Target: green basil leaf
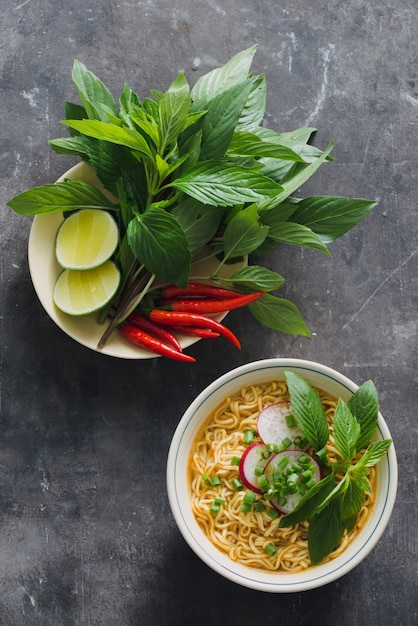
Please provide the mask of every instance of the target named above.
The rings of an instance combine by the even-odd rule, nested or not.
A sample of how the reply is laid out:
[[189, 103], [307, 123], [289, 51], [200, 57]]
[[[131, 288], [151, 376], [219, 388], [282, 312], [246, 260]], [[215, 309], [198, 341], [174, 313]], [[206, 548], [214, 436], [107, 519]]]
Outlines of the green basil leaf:
[[254, 79], [251, 78], [240, 84], [236, 85], [216, 96], [208, 103], [205, 108], [206, 112], [200, 123], [202, 134], [201, 160], [205, 161], [213, 159], [221, 159], [225, 154], [231, 141], [235, 129], [246, 101], [254, 83]]
[[253, 128], [254, 126], [258, 126], [264, 121], [266, 106], [266, 79], [264, 74], [257, 76], [253, 83], [249, 94], [245, 102], [244, 107], [237, 123], [237, 128], [245, 129], [246, 128]]
[[225, 90], [242, 82], [248, 77], [257, 46], [254, 45], [249, 48], [239, 52], [232, 57], [229, 61], [219, 68], [216, 68], [199, 78], [192, 89], [191, 93], [193, 101], [201, 108], [205, 108], [206, 103], [213, 99], [217, 95]]
[[162, 209], [151, 207], [144, 213], [135, 217], [129, 224], [127, 230], [128, 241], [135, 256], [151, 273], [167, 281], [184, 288], [187, 287], [191, 262], [190, 253], [185, 235], [180, 225], [174, 216]]
[[362, 384], [350, 398], [348, 402], [348, 406], [350, 410], [360, 424], [360, 435], [357, 444], [357, 450], [359, 451], [366, 447], [375, 431], [377, 426], [379, 408], [377, 391], [373, 382], [370, 380]]
[[329, 243], [342, 236], [368, 215], [377, 202], [369, 200], [327, 196], [314, 196], [302, 200], [298, 205], [297, 209], [291, 218], [292, 221], [302, 224], [310, 228], [319, 235], [325, 243]]
[[[189, 136], [179, 147], [179, 157], [186, 154], [188, 155], [187, 166], [189, 169], [197, 164], [200, 158], [201, 144], [202, 133], [200, 129], [197, 132]], [[178, 171], [177, 176], [184, 174], [186, 167], [184, 166]]]
[[260, 173], [281, 184], [290, 179], [303, 169], [304, 163], [271, 158], [262, 158], [257, 163], [262, 164], [262, 168], [260, 169]]
[[131, 247], [130, 247], [126, 233], [125, 233], [118, 248], [116, 257], [116, 261], [119, 267], [121, 268], [123, 280], [127, 277], [131, 268], [132, 268], [132, 264], [135, 258], [132, 251]]
[[129, 127], [140, 132], [140, 134], [144, 135], [146, 140], [148, 137], [152, 142], [156, 149], [159, 145], [160, 139], [158, 124], [153, 118], [148, 116], [143, 106], [136, 106], [132, 105], [130, 111], [130, 119], [131, 123]]
[[365, 495], [363, 485], [358, 483], [355, 479], [351, 479], [348, 483], [347, 487], [341, 497], [341, 517], [344, 525], [349, 531], [353, 528], [356, 520], [365, 500]]
[[253, 133], [266, 142], [271, 143], [277, 143], [277, 144], [288, 148], [298, 155], [300, 160], [310, 163], [320, 156], [321, 156], [322, 152], [319, 148], [307, 143], [311, 134], [314, 129], [310, 128], [305, 128], [286, 133], [277, 133], [270, 129], [263, 127], [251, 129]]
[[84, 107], [78, 104], [67, 101], [64, 101], [64, 110], [66, 119], [79, 119], [79, 120], [88, 118], [87, 113]]
[[210, 241], [217, 231], [225, 210], [223, 207], [217, 207], [204, 205], [190, 197], [182, 195], [173, 208], [172, 213], [177, 219], [185, 233], [192, 258], [196, 256]]
[[[131, 112], [132, 108], [140, 106], [140, 100], [137, 94], [126, 84], [119, 98], [120, 112], [120, 117], [125, 123], [128, 127], [134, 128], [134, 125], [131, 120]], [[68, 119], [76, 119], [73, 117], [67, 116]]]
[[356, 419], [352, 414], [346, 403], [340, 398], [339, 398], [336, 406], [334, 418], [334, 437], [335, 443], [344, 460], [350, 461], [356, 455], [356, 445], [360, 432], [360, 426]]
[[124, 187], [127, 197], [127, 202], [137, 205], [141, 210], [145, 209], [148, 200], [146, 177], [144, 164], [136, 159], [132, 152], [124, 147], [116, 144], [86, 138], [85, 141], [90, 163], [95, 170], [98, 177], [104, 186], [113, 194], [118, 198], [118, 190], [117, 185], [119, 180], [122, 179], [124, 183]]
[[227, 151], [227, 155], [242, 156], [269, 157], [291, 161], [304, 161], [301, 157], [290, 148], [279, 143], [266, 141], [249, 131], [236, 130], [233, 135]]
[[210, 161], [197, 164], [189, 169], [180, 177], [172, 181], [167, 187], [174, 187], [193, 197], [204, 204], [227, 207], [242, 203], [258, 201], [279, 193], [281, 189], [280, 185], [244, 167], [227, 162], [219, 161]]
[[386, 440], [381, 440], [371, 443], [366, 450], [363, 455], [357, 463], [355, 467], [371, 467], [380, 461], [387, 452], [392, 442], [392, 439], [384, 439]]
[[251, 205], [236, 214], [226, 226], [223, 237], [224, 251], [224, 259], [231, 259], [249, 254], [259, 247], [266, 237], [268, 233], [268, 227], [260, 224], [258, 220], [258, 213], [255, 205]]
[[81, 101], [90, 119], [108, 121], [107, 108], [113, 115], [118, 116], [118, 111], [112, 95], [103, 82], [99, 79], [79, 61], [75, 60], [73, 66], [72, 77], [78, 92]]
[[[276, 141], [277, 143], [290, 142], [297, 144], [307, 144], [312, 135], [316, 130], [316, 128], [310, 127], [301, 127], [291, 131], [278, 133], [272, 129], [271, 129], [262, 126], [250, 129], [260, 137], [268, 141]], [[315, 148], [314, 150], [319, 150]]]
[[180, 73], [176, 79], [164, 94], [159, 102], [160, 128], [160, 154], [163, 155], [166, 149], [176, 142], [178, 136], [184, 128], [185, 128], [191, 103], [189, 85], [183, 73]]
[[25, 191], [15, 196], [7, 203], [16, 213], [31, 215], [60, 211], [66, 211], [77, 210], [81, 208], [108, 209], [117, 209], [117, 205], [114, 204], [107, 198], [95, 187], [89, 184], [79, 181], [68, 181], [51, 184], [48, 184]]
[[323, 242], [312, 230], [305, 226], [291, 222], [282, 221], [279, 214], [275, 216], [276, 210], [271, 211], [266, 211], [262, 212], [261, 221], [269, 227], [269, 239], [279, 243], [315, 249], [331, 256], [329, 251]]
[[369, 480], [369, 470], [367, 466], [358, 462], [354, 465], [349, 465], [346, 476], [352, 482], [354, 481], [358, 487], [362, 489], [364, 493], [365, 491], [372, 494], [372, 489]]
[[289, 513], [283, 516], [280, 521], [279, 526], [281, 528], [289, 527], [306, 520], [312, 517], [316, 512], [323, 502], [332, 491], [335, 483], [333, 475], [329, 474], [316, 484], [304, 494], [296, 507]]
[[48, 141], [49, 146], [58, 154], [64, 154], [78, 156], [85, 159], [87, 155], [83, 138], [77, 136], [75, 137], [66, 138], [60, 139], [60, 138]]
[[[270, 200], [266, 200], [260, 205], [260, 209], [272, 209], [276, 207], [289, 197], [294, 192], [313, 175], [322, 164], [328, 157], [333, 147], [335, 141], [331, 140], [326, 149], [315, 161], [297, 171], [295, 175], [287, 179], [283, 184], [283, 190], [276, 196]], [[298, 222], [300, 220], [292, 220]]]
[[261, 323], [267, 327], [280, 332], [311, 337], [311, 334], [300, 314], [296, 306], [291, 302], [285, 299], [274, 296], [270, 294], [266, 294], [257, 300], [247, 305], [252, 315]]
[[146, 140], [138, 131], [128, 128], [119, 126], [101, 121], [91, 120], [64, 120], [63, 124], [80, 132], [81, 134], [127, 147], [137, 151], [154, 161], [154, 155]]
[[328, 506], [319, 513], [313, 516], [309, 523], [308, 534], [308, 545], [310, 558], [312, 565], [318, 564], [336, 548], [338, 547], [344, 532], [344, 526], [341, 519], [340, 508], [340, 504], [338, 500], [333, 500]]
[[329, 429], [325, 413], [318, 391], [311, 386], [308, 382], [297, 373], [290, 371], [286, 371], [285, 375], [290, 397], [292, 410], [298, 424], [302, 430], [305, 436], [313, 447], [317, 451], [323, 448], [329, 439]]
[[212, 277], [215, 282], [217, 281], [234, 285], [239, 291], [247, 292], [264, 291], [268, 292], [279, 288], [284, 282], [284, 278], [278, 274], [262, 266], [253, 265], [251, 266], [241, 268], [235, 272], [232, 276], [226, 277]]

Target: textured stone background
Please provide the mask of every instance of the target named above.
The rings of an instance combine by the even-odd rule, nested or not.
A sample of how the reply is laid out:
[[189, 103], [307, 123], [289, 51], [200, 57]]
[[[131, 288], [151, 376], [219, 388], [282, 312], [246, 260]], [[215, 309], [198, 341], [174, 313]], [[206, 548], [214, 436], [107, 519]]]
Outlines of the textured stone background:
[[[418, 12], [417, 0], [366, 2], [359, 0], [228, 0], [224, 2], [149, 0], [74, 0], [70, 3], [47, 0], [0, 0], [2, 31], [0, 42], [0, 255], [0, 626], [98, 626], [252, 624], [309, 624], [314, 620], [326, 626], [416, 625], [417, 553], [417, 366], [418, 256], [417, 252]], [[53, 181], [75, 161], [52, 153], [46, 141], [62, 135], [63, 101], [77, 99], [70, 75], [74, 57], [82, 61], [118, 95], [126, 81], [144, 97], [150, 88], [166, 89], [181, 69], [191, 82], [251, 44], [259, 43], [253, 71], [266, 73], [268, 90], [266, 125], [284, 131], [309, 124], [318, 128], [314, 143], [322, 148], [335, 137], [334, 162], [324, 166], [303, 189], [303, 195], [323, 193], [381, 199], [373, 213], [359, 226], [331, 246], [332, 260], [317, 252], [284, 247], [265, 262], [287, 278], [280, 294], [296, 303], [314, 334], [311, 340], [277, 334], [259, 326], [245, 311], [232, 313], [227, 322], [244, 342], [240, 353], [224, 342], [199, 342], [190, 351], [199, 361], [193, 368], [158, 359], [145, 362], [124, 362], [97, 354], [76, 344], [50, 321], [36, 298], [28, 273], [27, 252], [30, 219], [16, 216], [5, 204], [12, 195], [36, 185]], [[392, 432], [399, 460], [400, 478], [397, 502], [390, 524], [375, 551], [346, 577], [324, 588], [300, 594], [277, 596], [244, 590], [218, 576], [199, 561], [183, 541], [171, 517], [165, 490], [165, 460], [175, 426], [194, 396], [220, 374], [247, 361], [278, 356], [291, 356], [316, 360], [343, 372], [359, 384], [371, 377], [379, 390], [381, 409]]]

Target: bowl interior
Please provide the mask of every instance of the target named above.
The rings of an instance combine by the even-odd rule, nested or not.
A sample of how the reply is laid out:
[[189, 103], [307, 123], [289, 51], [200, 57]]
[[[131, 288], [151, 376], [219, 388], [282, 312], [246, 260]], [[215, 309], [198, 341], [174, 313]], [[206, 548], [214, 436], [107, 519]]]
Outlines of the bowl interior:
[[[101, 324], [97, 323], [97, 315], [73, 316], [64, 313], [55, 306], [52, 295], [55, 282], [62, 269], [57, 262], [55, 254], [55, 243], [57, 231], [63, 219], [62, 213], [45, 213], [34, 217], [29, 238], [28, 251], [28, 259], [31, 278], [37, 295], [42, 305], [49, 316], [66, 334], [79, 343], [97, 352], [97, 345], [108, 323]], [[158, 355], [133, 345], [120, 336], [118, 332], [114, 332], [100, 352], [110, 356], [128, 359], [146, 359], [159, 357]], [[60, 182], [65, 179], [80, 180], [98, 187], [105, 193], [92, 168], [87, 163], [79, 163], [60, 177]], [[210, 275], [218, 263], [210, 260], [195, 264], [194, 269], [203, 275]], [[198, 338], [188, 337], [181, 335], [178, 339], [184, 349], [199, 341]], [[225, 265], [222, 269], [222, 275], [230, 275], [244, 264], [242, 263], [231, 265]], [[216, 317], [220, 320], [226, 315], [222, 314]]]
[[[199, 395], [187, 410], [178, 425], [170, 447], [167, 466], [167, 483], [170, 505], [177, 524], [186, 542], [205, 563], [220, 574], [236, 583], [258, 590], [273, 592], [291, 592], [307, 590], [324, 585], [344, 575], [356, 566], [373, 548], [382, 534], [389, 520], [396, 496], [397, 480], [397, 464], [393, 444], [389, 450], [389, 454], [378, 464], [377, 496], [375, 505], [364, 528], [341, 555], [330, 562], [314, 566], [303, 572], [290, 574], [265, 572], [247, 567], [235, 562], [215, 548], [199, 527], [191, 511], [188, 481], [188, 462], [190, 449], [203, 422], [228, 394], [233, 393], [243, 386], [265, 382], [275, 379], [284, 380], [284, 369], [290, 369], [298, 373], [313, 385], [346, 401], [358, 387], [351, 381], [328, 367], [306, 361], [294, 359], [272, 359], [247, 364], [229, 372], [213, 383]], [[380, 413], [376, 438], [391, 438], [390, 433]]]

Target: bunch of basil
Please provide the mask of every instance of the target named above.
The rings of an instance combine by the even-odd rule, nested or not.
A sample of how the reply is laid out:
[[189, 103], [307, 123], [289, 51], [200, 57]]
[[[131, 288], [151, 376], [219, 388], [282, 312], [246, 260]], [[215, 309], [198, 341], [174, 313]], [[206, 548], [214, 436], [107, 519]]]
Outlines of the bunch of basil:
[[256, 45], [233, 56], [225, 65], [203, 75], [192, 89], [181, 72], [165, 93], [154, 90], [143, 100], [126, 84], [117, 103], [106, 86], [80, 62], [74, 61], [72, 76], [82, 105], [65, 102], [65, 122], [71, 136], [49, 141], [56, 153], [76, 155], [91, 165], [105, 188], [119, 200], [116, 205], [94, 187], [83, 182], [69, 180], [32, 189], [15, 196], [7, 204], [19, 214], [33, 214], [93, 207], [117, 212], [121, 239], [116, 259], [122, 273], [121, 290], [112, 306], [117, 309], [109, 332], [133, 310], [150, 291], [154, 278], [187, 287], [193, 261], [204, 256], [212, 256], [218, 263], [212, 275], [203, 277], [243, 292], [266, 291], [265, 296], [247, 306], [257, 320], [266, 326], [281, 332], [310, 336], [310, 332], [294, 304], [271, 294], [285, 281], [282, 276], [260, 265], [252, 264], [241, 268], [228, 278], [219, 276], [221, 266], [247, 256], [262, 257], [271, 253], [282, 243], [313, 248], [328, 254], [327, 244], [346, 233], [369, 213], [376, 201], [322, 195], [301, 199], [291, 196], [330, 156], [332, 140], [324, 152], [308, 143], [315, 128], [299, 128], [291, 132], [278, 133], [262, 126], [265, 112], [266, 84], [264, 75], [251, 75], [250, 70]]

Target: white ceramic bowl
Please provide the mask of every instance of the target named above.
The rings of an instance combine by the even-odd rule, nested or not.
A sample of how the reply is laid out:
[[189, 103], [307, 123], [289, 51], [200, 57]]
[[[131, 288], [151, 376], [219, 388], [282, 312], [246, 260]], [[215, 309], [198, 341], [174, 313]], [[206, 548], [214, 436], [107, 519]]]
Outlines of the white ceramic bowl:
[[[280, 593], [298, 592], [323, 586], [345, 575], [362, 561], [376, 545], [389, 521], [395, 501], [397, 486], [397, 462], [393, 443], [386, 457], [378, 463], [377, 493], [375, 505], [364, 528], [340, 556], [329, 562], [311, 567], [301, 573], [274, 573], [253, 569], [233, 561], [214, 546], [199, 527], [191, 511], [188, 480], [188, 463], [191, 446], [202, 424], [226, 396], [237, 391], [243, 386], [284, 378], [283, 370], [289, 369], [298, 373], [315, 386], [346, 401], [359, 386], [341, 374], [321, 364], [303, 360], [286, 358], [278, 358], [247, 363], [221, 376], [200, 393], [184, 414], [175, 432], [169, 451], [167, 466], [167, 484], [169, 501], [174, 518], [183, 537], [195, 553], [210, 567], [224, 577], [240, 585], [261, 591]], [[379, 412], [377, 434], [378, 438], [391, 438], [387, 425]]]
[[[158, 355], [134, 346], [120, 336], [118, 332], [114, 332], [106, 344], [101, 350], [97, 350], [97, 345], [108, 324], [98, 324], [96, 314], [81, 316], [72, 316], [64, 313], [55, 306], [52, 296], [54, 286], [57, 278], [62, 269], [57, 262], [55, 254], [55, 243], [57, 231], [63, 219], [62, 213], [46, 213], [34, 217], [30, 234], [28, 248], [28, 259], [31, 278], [37, 295], [42, 305], [49, 316], [66, 334], [79, 343], [91, 349], [110, 356], [128, 359], [143, 359], [156, 358]], [[106, 193], [96, 176], [94, 171], [88, 164], [81, 162], [66, 172], [60, 177], [59, 181], [66, 179], [83, 181], [96, 186]], [[194, 266], [195, 271], [208, 276], [215, 268], [215, 262], [211, 261], [205, 261]], [[178, 339], [184, 349], [200, 340], [198, 338], [188, 337], [182, 335]], [[222, 269], [222, 275], [231, 275], [243, 263], [232, 265], [224, 265]], [[218, 321], [224, 318], [225, 314], [217, 316]]]

